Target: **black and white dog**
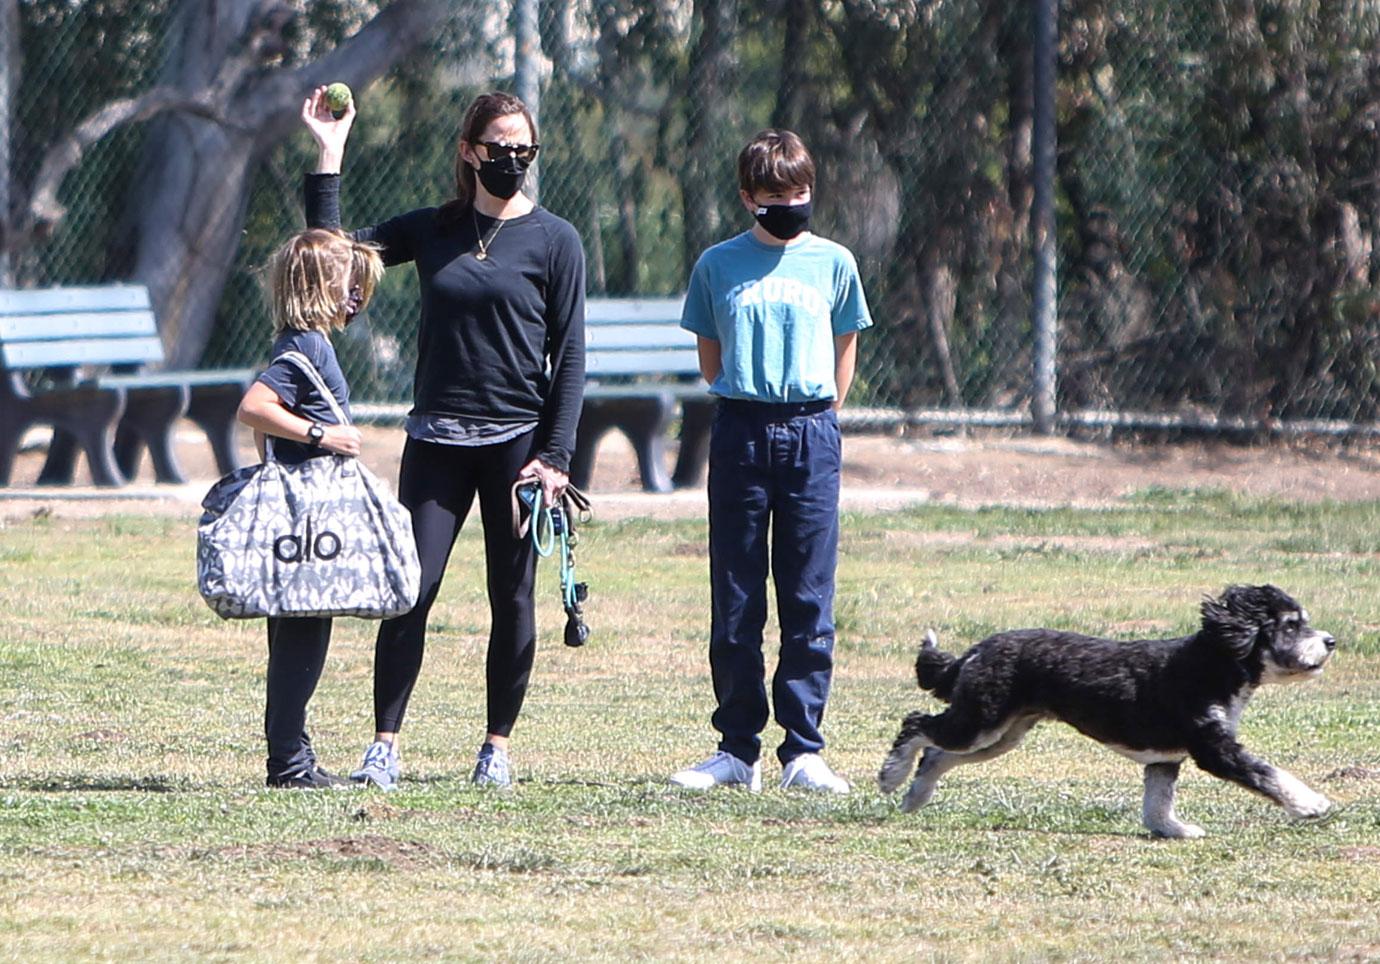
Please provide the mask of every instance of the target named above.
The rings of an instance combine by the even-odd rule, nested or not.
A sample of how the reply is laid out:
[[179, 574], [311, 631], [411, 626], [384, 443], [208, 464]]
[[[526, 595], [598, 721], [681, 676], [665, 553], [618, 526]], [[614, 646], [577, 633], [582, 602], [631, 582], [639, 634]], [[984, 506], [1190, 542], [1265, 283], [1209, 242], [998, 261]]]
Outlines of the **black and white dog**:
[[962, 764], [992, 759], [1016, 747], [1037, 722], [1058, 719], [1144, 766], [1143, 823], [1154, 835], [1177, 838], [1203, 836], [1202, 828], [1180, 821], [1173, 811], [1175, 787], [1182, 761], [1189, 757], [1206, 772], [1237, 783], [1272, 800], [1296, 818], [1318, 817], [1330, 809], [1329, 801], [1290, 774], [1249, 754], [1235, 737], [1241, 713], [1256, 688], [1265, 683], [1307, 679], [1319, 675], [1336, 645], [1332, 635], [1310, 627], [1307, 612], [1275, 586], [1228, 587], [1220, 599], [1204, 599], [1200, 631], [1184, 638], [1120, 642], [1047, 629], [1028, 629], [994, 634], [956, 658], [939, 651], [931, 631], [915, 662], [919, 686], [951, 704], [941, 714], [909, 713], [880, 772], [879, 783], [883, 792], [895, 791], [910, 774], [922, 749], [924, 756], [901, 806], [908, 813], [928, 803], [942, 774]]

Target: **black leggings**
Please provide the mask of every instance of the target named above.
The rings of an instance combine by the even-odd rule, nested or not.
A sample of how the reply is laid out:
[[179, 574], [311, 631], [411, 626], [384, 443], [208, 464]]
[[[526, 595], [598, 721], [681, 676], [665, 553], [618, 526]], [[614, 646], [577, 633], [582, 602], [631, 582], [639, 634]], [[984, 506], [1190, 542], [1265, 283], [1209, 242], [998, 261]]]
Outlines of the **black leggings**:
[[268, 745], [267, 772], [270, 778], [292, 777], [310, 770], [317, 765], [310, 738], [305, 729], [307, 704], [314, 692], [322, 672], [331, 637], [332, 619], [328, 617], [308, 617], [280, 618], [269, 617], [267, 621], [269, 653], [266, 677], [265, 733]]
[[422, 663], [428, 614], [436, 598], [453, 545], [477, 494], [484, 533], [488, 593], [492, 620], [486, 661], [488, 733], [509, 736], [525, 697], [535, 652], [534, 587], [535, 554], [529, 540], [514, 538], [511, 517], [511, 487], [521, 468], [531, 460], [535, 432], [507, 442], [475, 447], [447, 445], [408, 439], [402, 456], [398, 498], [411, 512], [421, 566], [421, 586], [418, 604], [410, 613], [381, 623], [376, 642], [374, 700], [377, 732], [398, 732]]

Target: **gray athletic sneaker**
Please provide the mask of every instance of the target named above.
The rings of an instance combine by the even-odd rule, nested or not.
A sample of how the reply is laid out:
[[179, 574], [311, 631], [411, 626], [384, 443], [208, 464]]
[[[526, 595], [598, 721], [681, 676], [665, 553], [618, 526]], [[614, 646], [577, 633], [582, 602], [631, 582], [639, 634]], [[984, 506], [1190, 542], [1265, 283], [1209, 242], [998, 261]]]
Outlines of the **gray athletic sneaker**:
[[400, 776], [400, 756], [393, 744], [381, 741], [375, 741], [366, 749], [361, 767], [350, 774], [350, 779], [355, 782], [372, 784], [381, 790], [390, 791], [397, 789]]
[[510, 789], [513, 784], [512, 768], [506, 750], [486, 742], [479, 751], [476, 765], [470, 781], [477, 786], [485, 786], [500, 789]]

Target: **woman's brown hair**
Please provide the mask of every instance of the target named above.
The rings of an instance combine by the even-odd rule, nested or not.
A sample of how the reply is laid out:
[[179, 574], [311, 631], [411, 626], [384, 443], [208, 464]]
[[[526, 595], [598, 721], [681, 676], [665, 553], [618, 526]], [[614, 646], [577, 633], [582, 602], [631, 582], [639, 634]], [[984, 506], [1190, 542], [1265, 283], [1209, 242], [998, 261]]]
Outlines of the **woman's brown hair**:
[[377, 246], [353, 240], [341, 231], [316, 228], [304, 231], [288, 239], [271, 257], [266, 266], [267, 286], [276, 335], [288, 330], [319, 330], [324, 332], [345, 327], [350, 315], [366, 306], [385, 270]]
[[462, 158], [463, 147], [467, 145], [473, 150], [489, 125], [497, 118], [519, 114], [526, 120], [534, 143], [538, 141], [536, 123], [524, 102], [512, 94], [496, 91], [479, 95], [470, 105], [463, 119], [456, 147], [454, 162], [456, 197], [441, 208], [441, 215], [444, 220], [453, 220], [466, 212], [473, 203], [475, 197], [476, 171]]

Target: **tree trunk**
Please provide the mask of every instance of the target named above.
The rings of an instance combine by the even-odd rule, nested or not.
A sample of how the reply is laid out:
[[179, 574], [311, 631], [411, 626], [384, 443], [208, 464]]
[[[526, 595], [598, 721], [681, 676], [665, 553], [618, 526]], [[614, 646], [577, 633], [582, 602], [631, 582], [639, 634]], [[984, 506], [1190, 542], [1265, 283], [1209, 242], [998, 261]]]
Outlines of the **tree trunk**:
[[776, 99], [771, 118], [772, 127], [798, 130], [802, 127], [806, 108], [805, 88], [810, 78], [809, 66], [804, 54], [808, 47], [812, 30], [812, 0], [784, 0], [780, 17], [784, 24], [784, 55], [781, 62]]
[[952, 268], [944, 262], [932, 247], [928, 247], [921, 259], [920, 286], [924, 314], [944, 386], [947, 404], [955, 408], [963, 408], [963, 399], [949, 345], [948, 331], [953, 322], [957, 299], [957, 281]]
[[[108, 274], [148, 285], [172, 368], [197, 365], [216, 321], [216, 309], [238, 245], [253, 176], [263, 155], [294, 130], [304, 95], [317, 84], [340, 80], [360, 91], [425, 39], [447, 11], [439, 0], [399, 0], [384, 9], [354, 37], [318, 61], [295, 69], [279, 68], [252, 73], [231, 95], [225, 113], [232, 125], [176, 112], [151, 122], [116, 243], [112, 247]], [[173, 22], [169, 55], [158, 82], [193, 92], [206, 84], [252, 33], [280, 35], [291, 19], [287, 11], [268, 0], [184, 0]]]
[[[0, 239], [6, 233], [12, 217], [11, 204], [12, 163], [11, 142], [11, 112], [18, 80], [20, 51], [18, 39], [18, 0], [0, 0]], [[12, 287], [14, 280], [9, 256], [0, 243], [0, 288]]]
[[[540, 131], [541, 125], [540, 92], [540, 77], [542, 53], [537, 0], [514, 0], [512, 22], [515, 45], [514, 60], [514, 89], [517, 97], [524, 102]], [[534, 201], [540, 201], [540, 161], [531, 164], [524, 182], [524, 192]]]
[[686, 157], [682, 185], [685, 238], [685, 267], [687, 276], [702, 251], [717, 240], [720, 228], [720, 215], [717, 199], [728, 193], [735, 193], [735, 182], [723, 183], [722, 172], [732, 166], [724, 164], [724, 152], [732, 148], [726, 144], [725, 132], [731, 128], [730, 119], [722, 115], [730, 100], [732, 54], [737, 25], [737, 0], [695, 0], [693, 17], [701, 30], [692, 48], [687, 80], [686, 99], [688, 103]]

